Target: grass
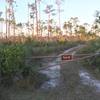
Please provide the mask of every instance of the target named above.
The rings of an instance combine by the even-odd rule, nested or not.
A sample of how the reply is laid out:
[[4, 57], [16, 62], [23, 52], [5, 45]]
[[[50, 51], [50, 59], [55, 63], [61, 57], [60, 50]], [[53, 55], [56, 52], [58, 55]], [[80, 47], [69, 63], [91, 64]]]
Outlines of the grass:
[[[15, 87], [9, 87], [9, 89], [3, 87], [1, 90], [1, 91], [5, 91], [1, 93], [0, 93], [2, 98], [5, 98], [1, 100], [48, 100], [46, 99], [51, 100], [61, 100], [62, 96], [60, 97], [59, 98], [58, 94], [61, 95], [63, 94], [61, 92], [59, 93], [60, 90], [58, 89], [54, 90], [54, 92], [50, 91], [46, 92], [46, 93], [42, 91], [35, 90], [34, 87], [34, 86], [38, 87], [44, 80], [48, 80], [47, 79], [44, 75], [37, 74], [39, 73], [37, 71], [33, 73], [32, 70], [34, 70], [33, 71], [39, 67], [40, 67], [39, 62], [41, 61], [40, 59], [38, 63], [38, 60], [34, 60], [30, 59], [27, 63], [28, 67], [33, 69], [29, 69], [31, 72], [28, 77], [25, 78], [25, 80], [20, 80], [20, 82], [19, 83], [15, 83], [18, 85], [19, 89], [18, 89], [15, 84]], [[14, 46], [18, 46], [22, 47], [25, 52], [25, 57], [39, 56], [42, 55], [53, 55], [51, 54], [55, 55], [56, 53], [56, 55], [60, 53], [66, 49], [70, 48], [77, 45], [78, 44], [80, 43], [78, 42], [67, 42], [69, 41], [64, 42], [60, 41], [56, 42], [47, 42], [33, 41], [29, 42], [29, 41], [24, 43], [18, 44], [20, 43], [11, 44], [13, 43], [7, 44], [9, 43], [3, 44], [2, 45], [1, 43], [0, 48], [7, 46], [8, 46], [8, 47], [12, 45]], [[29, 82], [29, 79], [33, 80], [32, 82], [31, 80], [32, 86]], [[3, 95], [8, 95], [8, 97], [7, 98]], [[46, 60], [48, 60], [47, 58]], [[6, 91], [6, 93], [4, 92]], [[62, 89], [61, 90], [62, 92]]]
[[[90, 100], [91, 97], [91, 100], [99, 100], [100, 96], [99, 92], [98, 94], [94, 92], [94, 91], [91, 87], [83, 85], [80, 83], [80, 79], [78, 73], [79, 69], [80, 71], [81, 65], [79, 63], [75, 62], [68, 62], [66, 63], [61, 65], [62, 67], [61, 71], [63, 80], [63, 84], [59, 85], [61, 86], [53, 89], [51, 89], [47, 91], [39, 90], [40, 89], [36, 90], [35, 90], [31, 88], [31, 90], [27, 90], [23, 89], [19, 90], [20, 89], [15, 90], [17, 89], [10, 89], [6, 91], [11, 91], [6, 94], [11, 96], [10, 100]], [[8, 100], [10, 99], [6, 99], [4, 100]]]
[[90, 96], [91, 98], [91, 100], [99, 100], [100, 95], [97, 94], [94, 90], [94, 89], [88, 86], [84, 85], [81, 84], [79, 75], [79, 71], [82, 67], [82, 65], [80, 63], [76, 62], [69, 62], [65, 64], [60, 65], [62, 66], [61, 72], [63, 76], [64, 80], [65, 88], [67, 97], [68, 98], [63, 100], [90, 100]]
[[[96, 56], [94, 56], [87, 59], [81, 61], [81, 62], [85, 68], [89, 70], [91, 74], [92, 73], [96, 78], [100, 79], [100, 55]], [[82, 48], [78, 53], [87, 54], [91, 53], [94, 54], [92, 53], [96, 54], [94, 53], [100, 53], [100, 39], [95, 39], [97, 40], [93, 40], [88, 42], [86, 47]]]

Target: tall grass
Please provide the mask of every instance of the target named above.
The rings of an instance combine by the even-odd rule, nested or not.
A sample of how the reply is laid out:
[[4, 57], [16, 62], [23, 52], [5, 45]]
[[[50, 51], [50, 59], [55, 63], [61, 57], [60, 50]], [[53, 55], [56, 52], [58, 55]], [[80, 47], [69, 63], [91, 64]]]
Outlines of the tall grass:
[[[100, 39], [96, 39], [98, 40], [93, 40], [88, 42], [86, 47], [80, 50], [80, 53], [86, 54], [90, 54], [88, 53], [92, 54], [90, 53], [94, 54], [93, 53], [95, 54], [96, 53], [100, 53]], [[91, 66], [89, 67], [95, 71], [96, 70], [97, 71], [98, 70], [100, 74], [100, 54], [95, 56], [94, 56], [87, 59], [83, 60], [83, 64], [86, 66]]]

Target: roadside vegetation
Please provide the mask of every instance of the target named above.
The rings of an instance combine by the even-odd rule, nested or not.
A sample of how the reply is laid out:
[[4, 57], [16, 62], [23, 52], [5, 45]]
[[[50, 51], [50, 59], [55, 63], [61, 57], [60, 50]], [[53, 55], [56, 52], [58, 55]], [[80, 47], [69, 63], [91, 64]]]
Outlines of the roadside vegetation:
[[[22, 43], [17, 43], [5, 42], [0, 43], [0, 91], [3, 91], [1, 92], [0, 93], [0, 98], [4, 98], [4, 100], [8, 100], [9, 100], [9, 96], [8, 99], [7, 99], [3, 96], [6, 95], [10, 96], [9, 92], [5, 91], [8, 90], [5, 88], [8, 88], [12, 90], [14, 87], [14, 90], [19, 89], [22, 91], [24, 89], [28, 90], [32, 90], [32, 91], [36, 89], [37, 88], [39, 88], [44, 81], [48, 80], [48, 77], [44, 76], [46, 75], [41, 74], [38, 72], [38, 68], [43, 67], [45, 66], [41, 66], [41, 64], [43, 60], [42, 58], [40, 59], [34, 59], [31, 57], [44, 56], [56, 55], [60, 53], [61, 53], [65, 50], [74, 46], [78, 45], [78, 42], [80, 45], [80, 42], [78, 41], [45, 41], [29, 40], [28, 38], [28, 40]], [[48, 58], [46, 58], [46, 61], [48, 61]], [[52, 59], [51, 57], [50, 59]]]
[[[85, 67], [90, 69], [88, 70], [90, 70], [95, 74], [97, 75], [95, 76], [99, 76], [100, 75], [100, 38], [97, 38], [99, 39], [89, 41], [85, 47], [79, 51], [79, 53], [86, 54], [93, 54], [95, 55], [87, 59], [82, 60], [81, 62], [82, 62], [84, 66], [87, 66]], [[96, 56], [96, 54], [97, 54], [97, 55]], [[99, 77], [99, 78], [100, 78], [100, 77]]]
[[[88, 54], [93, 54], [100, 53], [100, 11], [96, 11], [95, 13], [95, 17], [94, 24], [92, 27], [94, 31], [91, 31], [89, 32], [93, 34], [91, 35], [96, 34], [99, 36], [96, 36], [94, 39], [87, 41], [86, 45], [87, 44], [84, 48], [80, 50], [81, 51], [77, 53]], [[88, 68], [90, 69], [88, 70], [92, 70], [93, 73], [97, 75], [96, 76], [100, 75], [100, 54], [96, 55], [95, 55], [89, 58], [82, 61], [83, 64]]]
[[[32, 59], [32, 57], [38, 56], [49, 55], [53, 55], [53, 54], [57, 55], [59, 53], [64, 51], [64, 50], [74, 46], [77, 45], [78, 42], [73, 41], [75, 42], [60, 41], [56, 42], [52, 41], [45, 42], [45, 41], [35, 41], [31, 40], [33, 41], [27, 41], [23, 43], [1, 43], [0, 46], [0, 79], [1, 77], [0, 83], [4, 85], [5, 86], [12, 86], [12, 84], [16, 84], [16, 82], [20, 82], [20, 80], [23, 80], [26, 82], [20, 84], [23, 88], [24, 87], [25, 83], [27, 88], [27, 84], [30, 84], [32, 81], [30, 82], [30, 80], [33, 80], [33, 84], [37, 85], [37, 83], [40, 84], [42, 83], [40, 82], [46, 79], [47, 79], [43, 74], [43, 77], [39, 74], [37, 69], [40, 67], [42, 67], [41, 64], [43, 59], [42, 58], [36, 59]], [[25, 80], [28, 79], [27, 82]], [[40, 78], [41, 80], [38, 79]], [[27, 83], [28, 81], [29, 83]]]

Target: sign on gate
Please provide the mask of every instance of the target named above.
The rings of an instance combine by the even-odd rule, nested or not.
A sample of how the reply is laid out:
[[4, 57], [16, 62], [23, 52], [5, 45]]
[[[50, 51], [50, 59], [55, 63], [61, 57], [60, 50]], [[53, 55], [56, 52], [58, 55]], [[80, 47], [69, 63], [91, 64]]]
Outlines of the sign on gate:
[[61, 59], [64, 60], [72, 60], [72, 58], [73, 58], [71, 54], [65, 54], [61, 56]]

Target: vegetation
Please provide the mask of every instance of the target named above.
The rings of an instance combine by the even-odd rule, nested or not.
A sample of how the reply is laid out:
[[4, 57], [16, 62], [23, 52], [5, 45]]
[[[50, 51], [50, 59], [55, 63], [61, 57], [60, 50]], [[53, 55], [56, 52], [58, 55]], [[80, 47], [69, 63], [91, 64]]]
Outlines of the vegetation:
[[[99, 29], [99, 11], [96, 11], [94, 24], [90, 25], [88, 23], [80, 24], [79, 18], [77, 17], [72, 17], [68, 20], [66, 20], [62, 26], [64, 27], [61, 27], [61, 13], [63, 10], [62, 8], [63, 0], [54, 0], [55, 3], [53, 4], [48, 4], [47, 2], [43, 9], [44, 13], [48, 15], [47, 19], [43, 20], [41, 18], [41, 12], [40, 7], [44, 1], [38, 0], [34, 0], [33, 3], [30, 4], [30, 3], [27, 4], [28, 12], [27, 11], [28, 15], [27, 22], [23, 23], [19, 22], [20, 23], [17, 23], [15, 17], [16, 19], [15, 12], [15, 8], [17, 5], [17, 1], [15, 0], [6, 0], [6, 13], [5, 18], [6, 18], [5, 20], [2, 16], [4, 12], [2, 11], [0, 11], [0, 27], [1, 39], [4, 38], [2, 39], [6, 38], [11, 39], [12, 36], [14, 38], [13, 41], [16, 41], [16, 38], [20, 39], [18, 38], [22, 37], [21, 38], [30, 36], [32, 39], [37, 37], [43, 39], [44, 39], [45, 36], [47, 38], [45, 39], [60, 38], [58, 37], [63, 38], [63, 37], [69, 40], [68, 38], [73, 39], [84, 40], [88, 40], [95, 39], [99, 34], [98, 35]], [[57, 23], [54, 19], [55, 15], [58, 15], [56, 19], [58, 19], [58, 21]], [[4, 26], [3, 28], [4, 23], [6, 27], [5, 29], [5, 33], [3, 30]]]
[[[33, 84], [37, 84], [37, 81], [39, 84], [44, 81], [42, 80], [48, 79], [43, 75], [44, 76], [40, 82], [38, 81], [39, 79], [37, 78], [41, 76], [38, 72], [38, 68], [41, 67], [42, 62], [43, 58], [37, 59], [36, 58], [32, 59], [32, 57], [37, 56], [49, 55], [53, 54], [57, 54], [63, 51], [64, 50], [76, 45], [77, 45], [77, 42], [73, 41], [75, 42], [60, 41], [56, 42], [52, 41], [48, 42], [40, 41], [31, 41], [29, 40], [23, 43], [2, 43], [0, 46], [0, 76], [2, 80], [1, 79], [1, 84], [8, 86], [16, 83], [17, 81], [27, 79], [27, 78], [31, 80], [33, 79], [34, 80]], [[27, 87], [27, 84], [26, 85]]]
[[[25, 89], [30, 87], [34, 88], [38, 88], [44, 81], [49, 79], [44, 75], [39, 73], [38, 70], [42, 67], [43, 67], [44, 62], [42, 62], [46, 59], [48, 64], [49, 60], [49, 59], [52, 60], [52, 58], [37, 58], [35, 57], [43, 56], [56, 55], [63, 52], [65, 50], [79, 44], [87, 44], [84, 48], [79, 51], [79, 53], [92, 54], [90, 53], [95, 54], [100, 52], [100, 11], [96, 11], [95, 15], [95, 19], [91, 26], [87, 23], [80, 24], [79, 18], [74, 16], [67, 20], [66, 19], [62, 26], [61, 23], [61, 13], [63, 10], [62, 8], [63, 0], [54, 0], [55, 4], [52, 4], [52, 2], [48, 4], [48, 2], [40, 0], [33, 0], [30, 4], [29, 2], [31, 1], [27, 1], [27, 14], [28, 19], [27, 21], [23, 23], [21, 22], [17, 23], [16, 21], [15, 6], [17, 7], [17, 0], [5, 0], [5, 15], [4, 12], [0, 10], [0, 87], [0, 93], [2, 90], [3, 86], [9, 87], [11, 86], [24, 88]], [[96, 72], [100, 73], [100, 56], [99, 54], [94, 56], [87, 59], [83, 60], [83, 64], [87, 66], [91, 66], [90, 68], [94, 70]], [[74, 82], [73, 80], [70, 80], [69, 86], [65, 86], [67, 87], [71, 86], [71, 90], [72, 92]], [[41, 11], [43, 11], [47, 16], [47, 18], [43, 19], [42, 20]], [[7, 94], [2, 92], [0, 94], [0, 98], [4, 98], [4, 94], [6, 95]], [[42, 2], [43, 4], [44, 10], [40, 10], [41, 6]], [[65, 72], [64, 76], [69, 77], [68, 73]], [[69, 62], [69, 69], [72, 69]], [[75, 71], [75, 75], [78, 73], [76, 69]], [[72, 79], [74, 75], [74, 71], [72, 74]], [[69, 74], [73, 71], [69, 70]], [[16, 9], [16, 12], [18, 12], [18, 9]], [[78, 79], [74, 81], [76, 83]], [[73, 67], [74, 63], [74, 61], [72, 65]], [[5, 20], [3, 17], [5, 16]], [[67, 78], [66, 81], [67, 83]]]
[[[100, 39], [96, 39], [98, 40], [93, 40], [87, 43], [87, 46], [80, 50], [80, 53], [87, 54], [94, 54], [94, 56], [91, 57], [82, 61], [82, 63], [86, 66], [90, 66], [88, 67], [91, 71], [91, 68], [94, 72], [95, 73], [100, 73], [100, 53], [99, 55], [100, 51]], [[98, 55], [95, 55], [96, 53]]]
[[[7, 80], [11, 80], [13, 76], [14, 77], [17, 73], [22, 72], [22, 71], [25, 67], [25, 63], [24, 58], [25, 58], [25, 54], [23, 50], [20, 46], [14, 45], [9, 45], [8, 47], [8, 45], [0, 49], [0, 58], [1, 56], [0, 63], [0, 70], [1, 74], [0, 72], [2, 79], [3, 77], [3, 81], [2, 82], [7, 79]], [[10, 84], [9, 82], [8, 84]]]
[[[100, 37], [98, 37], [93, 40], [87, 42], [87, 46], [81, 50], [80, 49], [80, 53], [89, 54], [89, 53], [92, 54], [100, 53]], [[83, 60], [83, 64], [87, 65], [85, 66], [90, 66], [90, 70], [92, 68], [96, 74], [98, 71], [100, 74], [100, 54], [96, 54], [98, 55], [95, 55], [87, 59]], [[99, 35], [100, 31], [100, 11], [96, 11], [95, 15], [95, 19], [94, 24], [92, 28], [93, 30], [91, 32], [93, 35], [94, 33]]]

